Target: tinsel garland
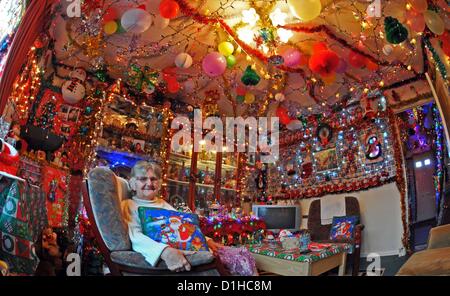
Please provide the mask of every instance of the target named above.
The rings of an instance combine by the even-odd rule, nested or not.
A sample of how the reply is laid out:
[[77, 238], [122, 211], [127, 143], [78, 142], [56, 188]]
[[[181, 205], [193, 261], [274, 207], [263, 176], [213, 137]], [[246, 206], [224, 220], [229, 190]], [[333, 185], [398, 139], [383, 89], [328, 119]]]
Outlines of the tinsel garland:
[[[197, 21], [204, 24], [219, 24], [235, 41], [247, 54], [250, 54], [256, 57], [263, 62], [268, 62], [269, 57], [268, 57], [262, 52], [251, 47], [241, 40], [233, 30], [223, 19], [219, 18], [202, 15], [194, 8], [189, 5], [186, 0], [175, 0], [179, 5], [181, 10], [185, 15], [190, 16]], [[299, 26], [294, 24], [295, 25], [289, 25], [279, 26], [277, 27], [296, 32], [309, 33], [309, 34], [322, 32], [326, 34], [329, 38], [333, 39], [345, 47], [354, 51], [380, 66], [399, 66], [407, 70], [407, 66], [399, 62], [394, 63], [390, 63], [386, 61], [380, 61], [350, 44], [345, 40], [335, 35], [327, 26], [323, 25], [312, 27]], [[292, 72], [299, 73], [305, 78], [305, 73], [302, 69], [289, 67], [281, 65], [277, 67], [287, 72]], [[420, 74], [413, 70], [416, 75]]]
[[395, 178], [386, 178], [390, 174], [387, 172], [383, 172], [383, 173], [367, 178], [362, 181], [358, 180], [350, 181], [346, 182], [346, 181], [336, 184], [327, 184], [318, 186], [314, 188], [310, 187], [303, 189], [295, 189], [287, 191], [284, 195], [276, 196], [273, 198], [278, 199], [303, 199], [321, 197], [328, 194], [333, 194], [346, 193], [358, 191], [367, 190], [387, 184], [395, 181]]
[[440, 58], [439, 54], [437, 53], [435, 49], [432, 45], [428, 37], [424, 37], [423, 40], [424, 43], [426, 47], [430, 51], [438, 69], [444, 81], [448, 80], [447, 79], [447, 71], [446, 67]]
[[407, 252], [411, 252], [409, 241], [409, 233], [406, 205], [406, 189], [407, 187], [406, 180], [403, 173], [403, 159], [402, 150], [399, 133], [397, 127], [396, 118], [394, 113], [390, 108], [388, 111], [389, 126], [392, 137], [394, 156], [396, 167], [396, 172], [395, 181], [398, 189], [400, 193], [400, 199], [402, 220], [403, 234], [402, 239], [402, 243]]

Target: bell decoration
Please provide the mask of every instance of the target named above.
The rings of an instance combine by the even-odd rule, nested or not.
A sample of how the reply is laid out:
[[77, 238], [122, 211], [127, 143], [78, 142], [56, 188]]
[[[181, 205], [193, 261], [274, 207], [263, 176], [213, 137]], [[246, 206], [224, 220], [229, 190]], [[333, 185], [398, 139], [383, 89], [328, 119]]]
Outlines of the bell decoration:
[[247, 86], [250, 85], [256, 85], [260, 82], [260, 78], [256, 72], [250, 67], [252, 66], [247, 66], [247, 67], [241, 79], [242, 83]]
[[387, 41], [390, 43], [394, 44], [398, 44], [406, 40], [408, 36], [408, 30], [396, 19], [392, 17], [388, 16], [389, 17], [386, 17], [384, 21], [384, 25], [386, 36]]

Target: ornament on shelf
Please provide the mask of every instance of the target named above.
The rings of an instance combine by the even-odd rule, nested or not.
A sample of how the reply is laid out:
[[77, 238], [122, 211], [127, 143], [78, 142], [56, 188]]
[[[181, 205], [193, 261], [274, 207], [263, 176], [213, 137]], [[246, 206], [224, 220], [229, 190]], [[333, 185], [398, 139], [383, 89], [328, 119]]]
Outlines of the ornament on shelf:
[[75, 104], [84, 98], [85, 94], [85, 89], [84, 82], [86, 78], [86, 74], [85, 70], [81, 68], [77, 68], [70, 74], [71, 80], [65, 82], [62, 86], [62, 94], [64, 101], [70, 104]]
[[406, 40], [408, 36], [408, 30], [396, 19], [392, 17], [388, 16], [389, 17], [386, 17], [384, 21], [384, 25], [386, 36], [387, 41], [390, 43], [394, 44], [398, 44]]

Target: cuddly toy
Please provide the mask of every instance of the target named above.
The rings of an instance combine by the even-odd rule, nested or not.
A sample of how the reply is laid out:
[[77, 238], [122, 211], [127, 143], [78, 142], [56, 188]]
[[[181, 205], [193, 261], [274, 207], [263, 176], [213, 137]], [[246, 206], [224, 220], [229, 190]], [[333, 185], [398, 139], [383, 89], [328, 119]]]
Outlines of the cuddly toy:
[[50, 227], [44, 229], [35, 246], [36, 254], [40, 261], [35, 273], [36, 276], [61, 276], [65, 275], [65, 259], [68, 253], [74, 251], [72, 246], [64, 230], [55, 230]]
[[86, 92], [84, 84], [86, 77], [86, 72], [81, 68], [76, 68], [71, 74], [71, 80], [66, 81], [62, 86], [62, 94], [63, 98], [67, 103], [71, 104], [75, 104], [84, 98]]
[[0, 260], [0, 276], [8, 276], [9, 274], [9, 268], [7, 263], [3, 261]]

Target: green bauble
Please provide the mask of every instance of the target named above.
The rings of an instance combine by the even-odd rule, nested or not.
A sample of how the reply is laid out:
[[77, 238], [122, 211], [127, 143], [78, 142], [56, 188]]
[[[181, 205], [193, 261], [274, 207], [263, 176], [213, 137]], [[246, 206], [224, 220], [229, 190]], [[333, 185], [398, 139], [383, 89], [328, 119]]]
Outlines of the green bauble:
[[404, 41], [408, 38], [408, 30], [396, 19], [392, 17], [389, 16], [385, 18], [384, 23], [386, 38], [388, 42], [394, 44], [398, 44]]
[[107, 73], [106, 69], [100, 69], [95, 72], [95, 76], [97, 77], [99, 81], [104, 82], [106, 82], [107, 78]]
[[245, 99], [245, 97], [240, 95], [239, 94], [236, 98], [236, 101], [239, 103], [243, 103]]
[[236, 59], [234, 55], [230, 55], [226, 57], [227, 66], [228, 68], [232, 68], [236, 63]]
[[256, 72], [250, 67], [252, 66], [247, 66], [247, 67], [241, 79], [242, 83], [245, 85], [256, 85], [259, 83], [260, 79], [260, 78]]

